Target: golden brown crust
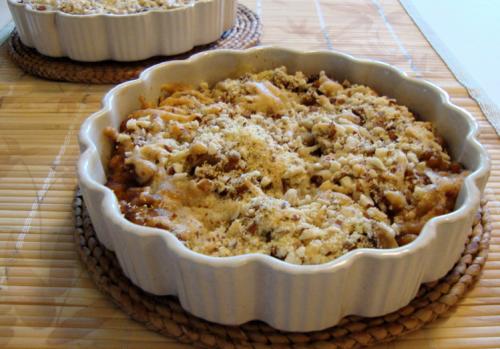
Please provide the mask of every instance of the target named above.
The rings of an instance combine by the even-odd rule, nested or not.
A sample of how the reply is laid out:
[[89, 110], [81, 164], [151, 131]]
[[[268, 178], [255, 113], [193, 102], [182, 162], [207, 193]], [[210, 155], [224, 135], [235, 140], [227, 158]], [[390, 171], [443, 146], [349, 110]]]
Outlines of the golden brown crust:
[[459, 165], [451, 161], [430, 123], [417, 120], [407, 108], [365, 86], [334, 81], [322, 73], [315, 77], [306, 77], [302, 73], [288, 74], [283, 67], [273, 70], [222, 81], [210, 88], [205, 83], [195, 88], [177, 84], [165, 85], [157, 106], [143, 102], [144, 108], [131, 114], [118, 131], [109, 129], [105, 133], [117, 144], [110, 166], [108, 185], [115, 190], [127, 218], [137, 223], [164, 228], [175, 234], [190, 248], [201, 253], [217, 256], [225, 256], [256, 252], [268, 254], [295, 264], [315, 264], [327, 262], [355, 248], [366, 247], [391, 248], [413, 241], [428, 219], [452, 211], [464, 173]]
[[153, 9], [168, 9], [186, 6], [193, 3], [198, 0], [128, 0], [124, 1], [116, 0], [22, 0], [33, 8], [40, 11], [51, 10], [59, 10], [66, 13], [79, 15], [104, 13], [115, 14], [127, 14], [143, 12]]

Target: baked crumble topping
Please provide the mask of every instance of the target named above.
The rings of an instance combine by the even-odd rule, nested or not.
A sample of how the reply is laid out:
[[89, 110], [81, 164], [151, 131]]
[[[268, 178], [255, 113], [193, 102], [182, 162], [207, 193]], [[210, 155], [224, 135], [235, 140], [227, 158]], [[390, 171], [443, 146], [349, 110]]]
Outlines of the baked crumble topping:
[[453, 208], [465, 173], [460, 165], [450, 160], [442, 139], [428, 122], [420, 121], [405, 107], [366, 86], [336, 81], [323, 72], [315, 76], [305, 76], [301, 71], [291, 75], [283, 67], [219, 82], [212, 87], [204, 83], [194, 87], [181, 84], [165, 84], [157, 103], [142, 102], [142, 108], [130, 114], [118, 129], [109, 128], [104, 132], [115, 144], [109, 164], [108, 185], [116, 193], [124, 216], [134, 223], [167, 229], [194, 251], [213, 256], [227, 256], [251, 253], [264, 253], [294, 264], [317, 264], [327, 262], [359, 247], [393, 248], [413, 241], [430, 218], [450, 212]]
[[20, 0], [30, 5], [33, 8], [40, 11], [49, 10], [59, 10], [66, 13], [79, 15], [104, 13], [113, 14], [129, 14], [142, 12], [157, 9], [171, 9], [190, 5], [198, 0]]

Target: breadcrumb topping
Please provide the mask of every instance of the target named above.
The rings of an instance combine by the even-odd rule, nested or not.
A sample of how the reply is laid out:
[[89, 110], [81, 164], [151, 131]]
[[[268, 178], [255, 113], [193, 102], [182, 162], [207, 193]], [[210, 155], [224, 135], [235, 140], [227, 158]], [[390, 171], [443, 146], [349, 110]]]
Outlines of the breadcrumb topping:
[[66, 13], [79, 15], [104, 13], [113, 14], [129, 14], [143, 12], [150, 10], [172, 9], [190, 5], [198, 0], [20, 0], [30, 5], [33, 8], [40, 11], [49, 10], [59, 10]]
[[315, 76], [306, 76], [300, 72], [290, 74], [282, 67], [219, 82], [210, 88], [205, 82], [196, 87], [179, 84], [164, 85], [158, 103], [144, 103], [143, 108], [130, 114], [118, 130], [110, 128], [104, 132], [115, 144], [109, 165], [108, 186], [115, 191], [125, 217], [135, 223], [167, 229], [194, 251], [213, 256], [227, 256], [251, 253], [264, 253], [294, 264], [316, 264], [328, 262], [356, 248], [393, 248], [413, 241], [430, 218], [450, 212], [453, 208], [465, 173], [459, 164], [452, 162], [440, 137], [429, 122], [417, 120], [408, 108], [366, 86], [336, 81], [323, 72]]

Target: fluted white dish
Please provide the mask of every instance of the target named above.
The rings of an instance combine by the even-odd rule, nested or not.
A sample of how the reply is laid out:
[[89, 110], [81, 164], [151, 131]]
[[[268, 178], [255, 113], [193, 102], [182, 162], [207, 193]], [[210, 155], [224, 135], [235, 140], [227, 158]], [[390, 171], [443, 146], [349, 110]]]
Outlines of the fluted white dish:
[[150, 10], [145, 12], [121, 15], [107, 14], [88, 14], [84, 15], [70, 14], [55, 10], [37, 10], [25, 3], [20, 3], [15, 0], [7, 0], [13, 18], [22, 43], [47, 56], [54, 57], [68, 57], [74, 60], [91, 62], [107, 60], [124, 61], [136, 61], [160, 55], [169, 56], [189, 51], [195, 46], [214, 42], [227, 30], [234, 26], [237, 0], [200, 0], [191, 5], [172, 9]]
[[[467, 111], [452, 104], [446, 92], [429, 82], [411, 77], [387, 64], [330, 51], [303, 52], [275, 47], [262, 47], [242, 51], [220, 50], [198, 54], [187, 60], [159, 64], [144, 71], [139, 79], [121, 84], [110, 91], [103, 100], [103, 108], [85, 120], [80, 132], [81, 155], [78, 165], [80, 186], [98, 237], [107, 248], [115, 251], [123, 271], [136, 285], [153, 294], [178, 296], [183, 307], [194, 315], [219, 323], [235, 325], [256, 319], [264, 321], [276, 328], [289, 331], [311, 331], [333, 326], [345, 315], [377, 316], [394, 311], [405, 305], [415, 296], [420, 284], [439, 279], [452, 267], [461, 254], [489, 174], [490, 164], [487, 153], [477, 139], [478, 125]], [[170, 82], [198, 83], [203, 80], [211, 83], [247, 72], [273, 68], [286, 65], [291, 73], [299, 69], [309, 75], [324, 70], [334, 78], [369, 85], [380, 93], [394, 98], [434, 124], [447, 143], [453, 159], [462, 163], [469, 172], [465, 178], [453, 212], [432, 219], [426, 223], [419, 237], [410, 244], [392, 249], [356, 249], [331, 262], [319, 265], [293, 265], [263, 254], [249, 254], [224, 258], [201, 255], [185, 247], [176, 237], [165, 230], [136, 225], [124, 218], [114, 193], [105, 186], [107, 164], [111, 150], [110, 142], [103, 135], [103, 129], [108, 126], [118, 127], [127, 114], [140, 107], [139, 96], [156, 101], [162, 84]]]

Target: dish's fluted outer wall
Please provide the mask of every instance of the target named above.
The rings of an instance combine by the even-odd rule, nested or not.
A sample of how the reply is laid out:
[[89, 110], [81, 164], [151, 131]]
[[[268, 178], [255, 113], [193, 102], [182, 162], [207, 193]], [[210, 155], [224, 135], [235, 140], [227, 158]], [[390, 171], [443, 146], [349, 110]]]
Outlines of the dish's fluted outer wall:
[[[195, 315], [211, 321], [237, 325], [257, 318], [278, 329], [292, 331], [311, 331], [333, 326], [345, 315], [377, 316], [399, 309], [413, 298], [421, 283], [438, 279], [452, 267], [462, 251], [488, 177], [490, 164], [486, 151], [477, 141], [478, 126], [469, 113], [451, 104], [448, 95], [440, 88], [428, 82], [412, 78], [390, 65], [370, 60], [361, 60], [338, 52], [326, 51], [302, 52], [274, 47], [262, 47], [242, 51], [222, 50], [198, 54], [185, 61], [174, 61], [157, 65], [143, 72], [139, 79], [119, 85], [110, 91], [104, 99], [104, 107], [85, 121], [80, 132], [81, 155], [78, 167], [80, 185], [99, 239], [109, 248], [115, 251], [126, 275], [136, 284], [148, 292], [160, 295], [177, 295], [185, 308]], [[469, 172], [466, 177], [453, 212], [430, 220], [424, 227], [418, 239], [410, 244], [396, 249], [357, 249], [329, 263], [311, 266], [292, 265], [266, 255], [252, 254], [224, 258], [205, 256], [189, 250], [172, 235], [160, 229], [135, 225], [122, 217], [115, 194], [105, 186], [105, 169], [110, 150], [109, 143], [101, 132], [108, 125], [117, 127], [126, 115], [139, 107], [138, 97], [142, 95], [149, 99], [157, 97], [161, 84], [171, 81], [194, 83], [204, 80], [210, 83], [251, 70], [255, 71], [276, 67], [284, 64], [290, 71], [301, 70], [307, 74], [324, 70], [333, 77], [371, 86], [380, 93], [392, 97], [434, 124], [449, 146], [452, 157], [463, 163]]]
[[24, 44], [35, 49], [46, 56], [55, 57], [68, 57], [74, 60], [90, 62], [107, 60], [124, 61], [135, 61], [161, 55], [174, 55], [189, 51], [195, 46], [215, 42], [224, 32], [232, 27], [236, 18], [236, 0], [201, 0], [190, 6], [167, 10], [152, 10], [142, 13], [122, 15], [102, 14], [75, 15], [53, 10], [40, 11], [32, 9], [29, 5], [12, 0], [8, 0], [8, 5], [21, 40]]

